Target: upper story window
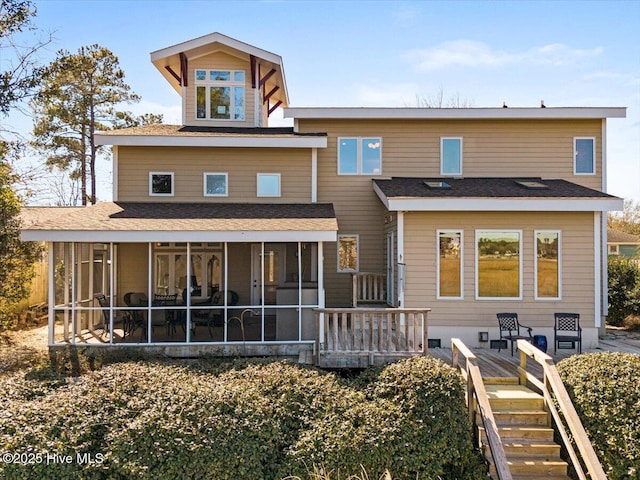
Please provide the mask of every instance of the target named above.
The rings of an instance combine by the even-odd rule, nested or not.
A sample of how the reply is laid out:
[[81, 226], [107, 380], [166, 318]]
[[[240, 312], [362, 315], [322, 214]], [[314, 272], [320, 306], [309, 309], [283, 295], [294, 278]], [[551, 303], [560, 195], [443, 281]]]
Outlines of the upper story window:
[[257, 173], [257, 197], [281, 197], [280, 178], [280, 173]]
[[206, 172], [208, 173], [204, 173], [204, 196], [224, 197], [228, 196], [228, 173], [210, 173]]
[[441, 175], [462, 175], [462, 137], [441, 137]]
[[595, 138], [591, 137], [576, 137], [574, 140], [574, 174], [579, 175], [591, 175], [595, 174]]
[[245, 120], [245, 72], [241, 70], [195, 70], [196, 96], [196, 118], [207, 120]]
[[338, 174], [345, 175], [378, 175], [382, 174], [381, 157], [382, 139], [379, 137], [342, 137], [338, 139]]
[[149, 172], [149, 196], [174, 196], [174, 172]]

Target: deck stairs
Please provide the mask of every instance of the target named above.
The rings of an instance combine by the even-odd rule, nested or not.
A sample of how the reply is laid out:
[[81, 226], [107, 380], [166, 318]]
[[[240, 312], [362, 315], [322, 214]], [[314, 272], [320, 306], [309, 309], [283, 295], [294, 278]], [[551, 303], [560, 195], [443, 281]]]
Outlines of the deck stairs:
[[[520, 384], [518, 377], [485, 377], [483, 381], [507, 459], [508, 466], [514, 480], [540, 480], [544, 479], [569, 480], [567, 473], [567, 463], [560, 458], [560, 445], [554, 442], [554, 431], [551, 425], [550, 414], [545, 410], [543, 396]], [[478, 438], [481, 448], [489, 462], [491, 478], [498, 479], [479, 414], [475, 417], [479, 433]]]

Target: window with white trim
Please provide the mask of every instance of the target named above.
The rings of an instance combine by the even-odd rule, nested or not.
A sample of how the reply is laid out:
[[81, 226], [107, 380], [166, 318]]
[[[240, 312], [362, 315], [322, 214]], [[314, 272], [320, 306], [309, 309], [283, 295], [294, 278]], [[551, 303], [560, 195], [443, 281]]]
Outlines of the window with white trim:
[[489, 300], [522, 300], [522, 260], [521, 256], [522, 246], [522, 230], [476, 230], [476, 299]]
[[611, 255], [619, 255], [619, 245], [617, 244], [609, 244], [608, 247], [608, 254]]
[[381, 137], [338, 137], [338, 174], [343, 175], [380, 175], [382, 172], [381, 158], [382, 141]]
[[574, 174], [579, 175], [595, 175], [595, 137], [574, 137]]
[[257, 173], [257, 197], [281, 197], [281, 177], [280, 173]]
[[534, 232], [535, 238], [535, 300], [559, 300], [561, 297], [561, 232], [556, 230], [537, 230]]
[[463, 232], [460, 230], [437, 230], [438, 247], [437, 268], [438, 281], [437, 282], [437, 299], [463, 299]]
[[226, 173], [205, 172], [203, 176], [203, 182], [204, 196], [209, 197], [224, 197], [228, 196], [228, 174]]
[[337, 248], [338, 250], [337, 255], [338, 259], [337, 272], [358, 272], [359, 268], [359, 234], [339, 234], [338, 237]]
[[453, 175], [457, 176], [462, 174], [463, 146], [462, 137], [441, 137], [441, 141], [440, 145], [441, 149], [441, 175]]
[[241, 70], [205, 70], [197, 69], [195, 73], [196, 103], [196, 119], [211, 120], [233, 120], [240, 121], [245, 120], [245, 72]]
[[174, 172], [149, 172], [149, 196], [174, 196]]

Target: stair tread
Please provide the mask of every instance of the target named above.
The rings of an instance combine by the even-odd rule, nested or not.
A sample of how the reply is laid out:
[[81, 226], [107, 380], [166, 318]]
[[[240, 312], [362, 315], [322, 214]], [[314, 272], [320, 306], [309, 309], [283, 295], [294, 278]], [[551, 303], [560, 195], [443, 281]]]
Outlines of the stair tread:
[[490, 384], [484, 386], [490, 401], [492, 399], [530, 399], [535, 400], [544, 399], [541, 395], [522, 385], [502, 384]]
[[[532, 466], [544, 465], [549, 466], [568, 466], [567, 462], [564, 461], [559, 458], [557, 459], [550, 459], [540, 458], [528, 456], [523, 456], [521, 457], [507, 457], [507, 464], [511, 466], [517, 466], [521, 465]], [[493, 463], [491, 459], [489, 459], [489, 463]]]

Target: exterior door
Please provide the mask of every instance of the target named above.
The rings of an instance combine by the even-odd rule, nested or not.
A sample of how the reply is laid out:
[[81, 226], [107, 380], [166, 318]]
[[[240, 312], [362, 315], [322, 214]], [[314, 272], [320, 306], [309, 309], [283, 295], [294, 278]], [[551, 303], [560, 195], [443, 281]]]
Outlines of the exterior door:
[[264, 257], [262, 256], [262, 244], [252, 244], [252, 278], [251, 301], [252, 305], [262, 305], [263, 285], [264, 287], [264, 305], [276, 305], [276, 291], [279, 284], [284, 283], [284, 278], [285, 244], [280, 244], [264, 243]]

